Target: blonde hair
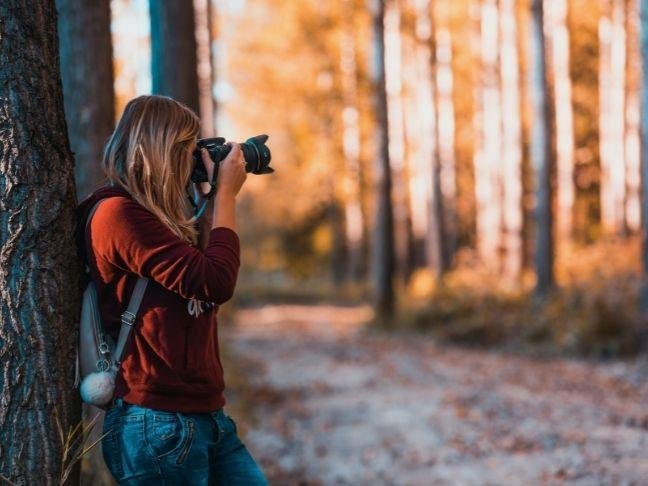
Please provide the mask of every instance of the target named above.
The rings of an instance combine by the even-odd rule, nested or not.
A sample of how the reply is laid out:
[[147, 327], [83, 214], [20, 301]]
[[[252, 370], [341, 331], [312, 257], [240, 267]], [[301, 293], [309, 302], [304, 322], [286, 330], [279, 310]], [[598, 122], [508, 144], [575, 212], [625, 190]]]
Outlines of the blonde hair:
[[122, 116], [104, 149], [102, 168], [112, 185], [119, 185], [128, 191], [137, 202], [154, 214], [178, 236], [192, 244], [197, 244], [197, 230], [191, 217], [192, 213], [186, 190], [193, 164], [191, 150], [199, 133], [200, 123], [195, 113], [182, 103], [165, 96], [145, 95], [132, 99], [126, 106]]

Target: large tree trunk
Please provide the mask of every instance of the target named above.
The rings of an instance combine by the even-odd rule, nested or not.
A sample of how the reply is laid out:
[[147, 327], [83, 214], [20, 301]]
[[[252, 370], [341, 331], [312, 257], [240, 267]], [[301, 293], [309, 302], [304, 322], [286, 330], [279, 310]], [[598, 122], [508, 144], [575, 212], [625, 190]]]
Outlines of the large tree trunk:
[[393, 213], [391, 194], [392, 190], [389, 143], [389, 132], [387, 110], [387, 96], [385, 82], [385, 41], [384, 32], [385, 0], [372, 0], [374, 57], [375, 62], [374, 71], [375, 109], [376, 114], [375, 143], [376, 150], [375, 159], [375, 203], [374, 232], [371, 251], [373, 304], [379, 316], [389, 317], [393, 315], [394, 309], [394, 292], [393, 285], [394, 263]]
[[536, 286], [536, 295], [544, 297], [554, 285], [553, 261], [554, 259], [553, 242], [551, 197], [551, 129], [548, 86], [546, 68], [546, 59], [545, 40], [543, 30], [543, 0], [532, 0], [532, 23], [530, 49], [530, 54], [532, 77], [533, 119], [531, 147], [531, 162], [534, 170], [536, 190], [535, 215], [536, 230], [535, 263], [537, 281]]
[[519, 277], [523, 260], [523, 246], [522, 233], [523, 229], [522, 198], [522, 157], [520, 84], [519, 79], [519, 54], [517, 48], [517, 30], [514, 0], [500, 0], [500, 69], [502, 100], [502, 185], [503, 232], [502, 241], [505, 252], [503, 265], [504, 273], [509, 281], [514, 281]]
[[58, 27], [60, 44], [61, 74], [63, 86], [66, 118], [68, 126], [71, 148], [75, 156], [75, 174], [78, 199], [82, 199], [96, 188], [105, 179], [100, 166], [104, 144], [114, 127], [115, 99], [113, 85], [113, 69], [110, 24], [110, 0], [99, 0], [90, 3], [80, 0], [57, 0], [56, 4], [59, 11]]
[[569, 32], [567, 28], [567, 17], [568, 7], [567, 0], [545, 0], [545, 5], [547, 9], [549, 40], [551, 47], [551, 63], [554, 81], [557, 170], [556, 171], [557, 185], [557, 210], [556, 223], [559, 239], [567, 243], [571, 238], [573, 231], [573, 213], [575, 196], [574, 173], [574, 128], [572, 100], [572, 85], [570, 75], [570, 63]]
[[149, 5], [151, 22], [152, 70], [152, 93], [169, 96], [188, 105], [196, 114], [200, 114], [197, 68], [197, 46], [196, 41], [193, 2], [188, 2], [184, 0], [150, 0]]
[[4, 0], [0, 4], [0, 97], [0, 251], [0, 334], [2, 341], [0, 354], [0, 473], [16, 484], [60, 484], [62, 450], [54, 419], [57, 414], [65, 432], [79, 421], [81, 409], [77, 391], [73, 388], [75, 347], [79, 314], [81, 273], [72, 236], [76, 203], [73, 160], [67, 137], [60, 75], [55, 5], [53, 1], [31, 1]]

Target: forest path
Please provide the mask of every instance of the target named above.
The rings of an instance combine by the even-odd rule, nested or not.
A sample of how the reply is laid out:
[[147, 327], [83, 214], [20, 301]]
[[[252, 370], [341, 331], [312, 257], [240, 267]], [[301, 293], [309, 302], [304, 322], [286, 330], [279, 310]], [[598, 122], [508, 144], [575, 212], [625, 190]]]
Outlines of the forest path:
[[561, 359], [543, 360], [439, 345], [427, 336], [366, 332], [362, 324], [372, 315], [367, 307], [271, 305], [238, 311], [233, 326], [223, 328], [223, 342], [228, 342], [228, 353], [244, 375], [248, 389], [235, 399], [245, 400], [255, 420], [242, 426], [246, 444], [274, 484], [396, 484], [410, 485], [457, 484], [648, 484], [648, 380], [637, 364], [625, 362], [599, 363]]

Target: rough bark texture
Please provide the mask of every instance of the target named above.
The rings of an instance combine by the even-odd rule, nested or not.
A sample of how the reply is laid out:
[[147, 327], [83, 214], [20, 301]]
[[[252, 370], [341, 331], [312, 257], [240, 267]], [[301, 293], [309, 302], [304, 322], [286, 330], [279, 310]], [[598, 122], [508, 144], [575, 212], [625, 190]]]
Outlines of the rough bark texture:
[[378, 314], [384, 316], [392, 316], [394, 309], [394, 294], [393, 283], [394, 261], [393, 218], [391, 195], [392, 191], [389, 144], [389, 135], [387, 115], [387, 97], [385, 83], [385, 57], [384, 22], [385, 4], [384, 0], [373, 0], [374, 59], [375, 61], [374, 72], [375, 105], [377, 124], [375, 131], [376, 142], [375, 169], [375, 192], [376, 198], [374, 224], [374, 232], [372, 244], [372, 270], [373, 304]]
[[67, 137], [60, 76], [55, 4], [53, 0], [35, 0], [28, 3], [16, 0], [3, 0], [0, 4], [0, 292], [0, 456], [0, 473], [16, 484], [59, 484], [61, 449], [54, 417], [56, 411], [64, 429], [76, 424], [81, 417], [77, 391], [73, 388], [76, 327], [78, 320], [81, 269], [78, 263], [73, 240], [73, 211], [76, 204], [73, 161]]
[[100, 165], [104, 144], [114, 127], [114, 111], [115, 101], [113, 85], [113, 69], [110, 24], [110, 0], [97, 0], [89, 3], [82, 0], [57, 0], [56, 4], [59, 11], [58, 26], [60, 46], [60, 61], [66, 116], [71, 148], [75, 156], [75, 174], [78, 200], [82, 199], [91, 192], [102, 182], [104, 177]]
[[542, 0], [532, 0], [532, 21], [530, 51], [532, 75], [533, 121], [531, 148], [531, 160], [535, 175], [536, 195], [535, 221], [536, 226], [535, 265], [537, 279], [536, 288], [536, 294], [543, 297], [551, 288], [554, 282], [553, 261], [553, 242], [551, 200], [551, 130], [546, 63], [545, 39], [543, 29], [543, 5]]
[[153, 93], [169, 96], [188, 105], [196, 114], [200, 114], [197, 66], [197, 54], [193, 2], [184, 0], [150, 0], [149, 4], [151, 21], [152, 71], [152, 87]]

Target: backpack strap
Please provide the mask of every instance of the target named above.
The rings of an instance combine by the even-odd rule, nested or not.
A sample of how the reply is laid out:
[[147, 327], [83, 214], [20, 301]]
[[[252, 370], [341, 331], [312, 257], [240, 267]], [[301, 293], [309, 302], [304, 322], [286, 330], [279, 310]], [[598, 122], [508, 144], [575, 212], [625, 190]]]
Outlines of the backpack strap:
[[[121, 363], [121, 359], [128, 339], [132, 330], [133, 325], [149, 280], [147, 277], [139, 276], [129, 302], [127, 309], [121, 316], [121, 326], [117, 342], [113, 354], [112, 358], [114, 366], [118, 368]], [[106, 198], [102, 198], [93, 207], [90, 212], [86, 222], [86, 232], [90, 221], [100, 203]]]

